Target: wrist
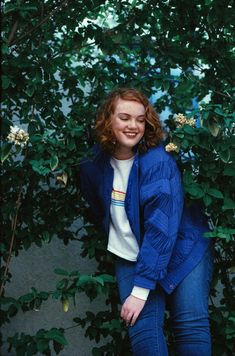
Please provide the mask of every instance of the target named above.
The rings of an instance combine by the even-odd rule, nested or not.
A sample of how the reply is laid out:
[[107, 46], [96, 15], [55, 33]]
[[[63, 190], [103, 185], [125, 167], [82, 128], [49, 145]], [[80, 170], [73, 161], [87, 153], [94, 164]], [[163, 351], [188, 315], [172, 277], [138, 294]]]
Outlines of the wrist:
[[131, 295], [139, 299], [146, 301], [148, 297], [150, 290], [148, 289], [136, 286], [134, 286], [132, 290]]

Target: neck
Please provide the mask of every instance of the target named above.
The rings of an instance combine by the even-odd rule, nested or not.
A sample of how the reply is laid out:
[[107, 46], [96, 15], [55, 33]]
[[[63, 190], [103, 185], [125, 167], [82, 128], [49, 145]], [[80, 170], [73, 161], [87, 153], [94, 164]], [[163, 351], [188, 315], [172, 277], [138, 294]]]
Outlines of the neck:
[[116, 149], [113, 155], [114, 157], [115, 158], [119, 160], [125, 160], [129, 159], [134, 156], [134, 152], [131, 150], [124, 150]]

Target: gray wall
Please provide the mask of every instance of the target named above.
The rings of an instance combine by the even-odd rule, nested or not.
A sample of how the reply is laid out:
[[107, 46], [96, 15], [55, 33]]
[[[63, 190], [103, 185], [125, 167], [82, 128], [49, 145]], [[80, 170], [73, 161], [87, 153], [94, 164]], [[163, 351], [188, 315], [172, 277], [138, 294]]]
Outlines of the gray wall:
[[[55, 268], [63, 268], [68, 271], [77, 270], [82, 273], [94, 273], [96, 268], [95, 262], [80, 257], [80, 242], [72, 242], [66, 247], [62, 241], [55, 238], [49, 245], [45, 244], [41, 249], [34, 245], [27, 251], [20, 252], [19, 256], [12, 258], [10, 269], [12, 276], [12, 283], [6, 285], [6, 295], [17, 298], [29, 292], [31, 287], [35, 287], [39, 291], [47, 291], [54, 290], [57, 282], [61, 276], [57, 275], [53, 272]], [[23, 332], [27, 334], [33, 335], [41, 328], [48, 329], [55, 327], [67, 328], [76, 324], [72, 321], [74, 317], [81, 317], [85, 315], [85, 311], [89, 310], [94, 311], [107, 309], [102, 298], [97, 299], [90, 303], [89, 299], [82, 293], [77, 296], [76, 307], [71, 304], [68, 313], [64, 312], [60, 301], [50, 299], [43, 303], [39, 311], [29, 311], [25, 313], [20, 311], [16, 316], [11, 319], [11, 323], [4, 325], [2, 330], [4, 341], [8, 336], [12, 336], [17, 332]], [[92, 347], [97, 344], [84, 337], [84, 330], [79, 327], [68, 329], [65, 335], [70, 344], [59, 354], [63, 356], [88, 356], [92, 355]], [[5, 345], [1, 351], [1, 356], [16, 355], [11, 351], [9, 355]]]

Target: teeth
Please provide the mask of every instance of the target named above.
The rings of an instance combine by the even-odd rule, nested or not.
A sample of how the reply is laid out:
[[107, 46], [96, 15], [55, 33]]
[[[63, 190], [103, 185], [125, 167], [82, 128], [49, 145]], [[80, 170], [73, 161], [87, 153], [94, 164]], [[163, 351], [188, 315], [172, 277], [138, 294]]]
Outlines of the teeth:
[[135, 137], [136, 135], [136, 133], [125, 133], [126, 136]]

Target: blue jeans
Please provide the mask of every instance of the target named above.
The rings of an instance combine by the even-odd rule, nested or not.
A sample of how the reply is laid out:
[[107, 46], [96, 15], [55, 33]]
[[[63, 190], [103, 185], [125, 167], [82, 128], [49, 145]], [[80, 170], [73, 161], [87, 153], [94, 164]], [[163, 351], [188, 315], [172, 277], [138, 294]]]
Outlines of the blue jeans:
[[[166, 299], [169, 306], [170, 318], [176, 355], [183, 356], [211, 356], [211, 348], [210, 331], [208, 313], [208, 298], [213, 267], [213, 260], [211, 247], [209, 248], [201, 261], [193, 270], [176, 288], [171, 295], [167, 296], [159, 285], [156, 290], [151, 291], [144, 307], [134, 325], [129, 327], [128, 331], [134, 356], [167, 356], [168, 354], [166, 342], [163, 331], [165, 306]], [[135, 262], [131, 262], [117, 257], [116, 264], [116, 274], [121, 302], [122, 304], [130, 294], [133, 287], [133, 279], [135, 271]]]

